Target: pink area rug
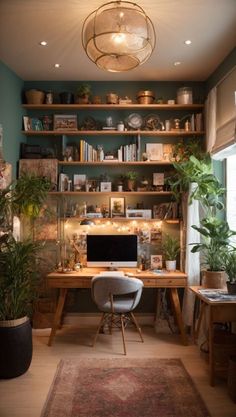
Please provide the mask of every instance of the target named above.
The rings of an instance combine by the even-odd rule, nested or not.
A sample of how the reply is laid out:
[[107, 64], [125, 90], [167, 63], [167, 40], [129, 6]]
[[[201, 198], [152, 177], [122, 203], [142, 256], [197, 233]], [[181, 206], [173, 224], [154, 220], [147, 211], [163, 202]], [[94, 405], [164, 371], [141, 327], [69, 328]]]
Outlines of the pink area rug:
[[209, 413], [180, 359], [118, 359], [97, 359], [63, 360], [59, 363], [58, 369], [41, 417], [210, 417]]

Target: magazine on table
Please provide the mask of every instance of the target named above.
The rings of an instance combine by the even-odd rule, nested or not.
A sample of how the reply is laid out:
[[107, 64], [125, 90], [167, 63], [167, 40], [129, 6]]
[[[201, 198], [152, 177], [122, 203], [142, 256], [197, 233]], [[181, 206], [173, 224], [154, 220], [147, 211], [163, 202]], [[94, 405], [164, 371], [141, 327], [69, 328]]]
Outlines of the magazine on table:
[[211, 301], [236, 301], [236, 295], [228, 294], [228, 292], [223, 290], [216, 289], [199, 289], [198, 292]]

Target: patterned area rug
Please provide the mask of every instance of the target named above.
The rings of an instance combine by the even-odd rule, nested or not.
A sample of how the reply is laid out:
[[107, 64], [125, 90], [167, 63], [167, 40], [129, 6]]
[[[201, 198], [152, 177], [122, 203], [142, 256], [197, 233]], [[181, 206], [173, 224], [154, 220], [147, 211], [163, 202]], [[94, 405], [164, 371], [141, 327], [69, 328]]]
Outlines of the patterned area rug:
[[97, 359], [61, 360], [41, 417], [190, 417], [209, 417], [210, 415], [205, 406], [188, 373], [179, 359]]

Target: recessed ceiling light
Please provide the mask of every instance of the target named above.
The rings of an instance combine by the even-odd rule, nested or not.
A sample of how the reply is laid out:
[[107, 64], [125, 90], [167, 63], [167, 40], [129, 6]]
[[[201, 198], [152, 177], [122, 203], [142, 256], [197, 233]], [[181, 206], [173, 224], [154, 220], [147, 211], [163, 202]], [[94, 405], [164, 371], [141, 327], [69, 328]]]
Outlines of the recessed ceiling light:
[[193, 42], [190, 40], [185, 40], [184, 43], [187, 45], [189, 45]]
[[181, 64], [181, 62], [180, 61], [176, 61], [175, 63], [174, 61], [174, 66], [182, 65]]
[[47, 46], [47, 41], [41, 41], [39, 44], [42, 46]]
[[57, 63], [53, 66], [56, 68], [60, 68], [61, 65]]

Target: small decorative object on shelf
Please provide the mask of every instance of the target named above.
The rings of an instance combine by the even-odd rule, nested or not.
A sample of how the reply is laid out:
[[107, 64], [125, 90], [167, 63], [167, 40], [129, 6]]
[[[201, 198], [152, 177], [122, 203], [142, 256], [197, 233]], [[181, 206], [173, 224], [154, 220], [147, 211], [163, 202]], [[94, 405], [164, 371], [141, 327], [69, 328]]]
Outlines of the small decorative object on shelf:
[[113, 92], [109, 92], [111, 93], [107, 93], [106, 96], [106, 100], [107, 104], [118, 104], [119, 100], [119, 98], [117, 94]]

